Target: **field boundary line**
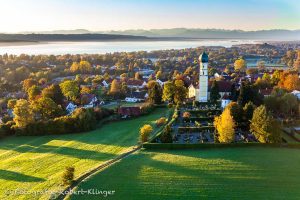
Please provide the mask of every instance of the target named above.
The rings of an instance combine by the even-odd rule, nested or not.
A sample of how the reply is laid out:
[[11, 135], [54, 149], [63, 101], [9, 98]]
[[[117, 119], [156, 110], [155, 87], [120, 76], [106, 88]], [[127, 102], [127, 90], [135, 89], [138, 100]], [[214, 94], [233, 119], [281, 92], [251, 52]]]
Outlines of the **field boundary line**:
[[95, 168], [83, 174], [75, 180], [74, 180], [72, 184], [59, 193], [60, 194], [53, 199], [59, 200], [63, 200], [66, 196], [67, 197], [70, 192], [71, 191], [77, 187], [81, 182], [93, 175], [101, 170], [110, 166], [128, 156], [141, 149], [142, 147], [142, 145], [138, 145], [140, 146], [135, 146], [133, 149], [118, 156], [104, 163], [103, 163]]

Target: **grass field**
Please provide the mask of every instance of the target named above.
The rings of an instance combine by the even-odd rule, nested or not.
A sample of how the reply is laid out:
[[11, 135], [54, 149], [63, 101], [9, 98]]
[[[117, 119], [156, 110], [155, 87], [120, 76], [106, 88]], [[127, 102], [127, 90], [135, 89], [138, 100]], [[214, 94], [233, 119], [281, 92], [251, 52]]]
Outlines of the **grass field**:
[[154, 123], [155, 120], [166, 114], [167, 109], [162, 108], [158, 108], [150, 114], [135, 119], [109, 123], [96, 130], [85, 133], [56, 136], [40, 136], [14, 137], [6, 138], [0, 141], [0, 199], [49, 199], [49, 194], [39, 195], [29, 194], [21, 196], [12, 194], [5, 194], [5, 190], [15, 190], [18, 188], [29, 192], [46, 190], [53, 191], [64, 188], [60, 186], [62, 174], [66, 166], [75, 166], [75, 177], [85, 172], [118, 155], [127, 151], [137, 144], [139, 128], [146, 123]]
[[[99, 173], [82, 183], [77, 189], [77, 191], [95, 188], [102, 190], [115, 190], [115, 194], [105, 199], [128, 199], [132, 200], [145, 199], [170, 199], [168, 200], [180, 199], [188, 200], [205, 199], [299, 199], [300, 195], [300, 149], [247, 147], [249, 148], [238, 148], [195, 150], [153, 151], [141, 151], [130, 156]], [[102, 199], [101, 196], [93, 195], [72, 195], [70, 199]]]

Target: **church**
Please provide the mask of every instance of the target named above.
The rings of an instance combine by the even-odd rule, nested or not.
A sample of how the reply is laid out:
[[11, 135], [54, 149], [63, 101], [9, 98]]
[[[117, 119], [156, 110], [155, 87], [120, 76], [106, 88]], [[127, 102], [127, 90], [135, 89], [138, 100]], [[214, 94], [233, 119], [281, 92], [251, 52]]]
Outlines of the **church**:
[[[199, 80], [198, 85], [194, 86], [196, 85], [191, 84], [188, 89], [188, 98], [195, 98], [196, 101], [203, 102], [208, 102], [210, 97], [210, 89], [212, 82], [209, 81], [208, 70], [208, 56], [204, 51], [199, 57], [200, 68], [199, 71]], [[231, 91], [232, 83], [228, 81], [218, 81], [219, 91], [221, 98], [222, 107], [225, 107], [230, 101], [228, 97], [230, 96]]]
[[201, 102], [208, 102], [209, 98], [208, 91], [208, 56], [204, 51], [199, 57], [200, 68], [199, 75], [199, 80], [198, 87], [194, 87], [193, 85], [189, 86], [188, 97], [191, 98], [195, 97], [195, 100]]

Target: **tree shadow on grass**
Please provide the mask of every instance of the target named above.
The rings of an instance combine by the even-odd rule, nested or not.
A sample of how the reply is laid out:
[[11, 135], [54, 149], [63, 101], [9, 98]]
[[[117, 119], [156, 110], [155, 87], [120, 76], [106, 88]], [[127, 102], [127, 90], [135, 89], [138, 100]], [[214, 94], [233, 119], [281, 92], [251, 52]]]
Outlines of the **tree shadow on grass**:
[[45, 179], [37, 177], [27, 175], [17, 172], [10, 171], [6, 170], [0, 169], [0, 179], [16, 181], [21, 182], [38, 182], [45, 181]]
[[[23, 145], [13, 150], [20, 153], [51, 153], [55, 154], [64, 155], [81, 159], [89, 159], [103, 161], [101, 160], [106, 160], [112, 158], [117, 155], [113, 154], [96, 151], [79, 149], [68, 147], [61, 146], [41, 145], [37, 147], [28, 145]], [[9, 146], [5, 149], [10, 150]]]

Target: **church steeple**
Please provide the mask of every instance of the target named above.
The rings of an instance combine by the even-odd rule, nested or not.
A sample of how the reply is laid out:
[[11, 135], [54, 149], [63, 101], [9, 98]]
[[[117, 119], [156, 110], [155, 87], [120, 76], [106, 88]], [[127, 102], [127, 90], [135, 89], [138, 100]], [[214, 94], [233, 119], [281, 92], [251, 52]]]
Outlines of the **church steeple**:
[[204, 51], [199, 57], [200, 68], [199, 75], [199, 96], [198, 100], [201, 102], [207, 102], [208, 100], [208, 56]]

